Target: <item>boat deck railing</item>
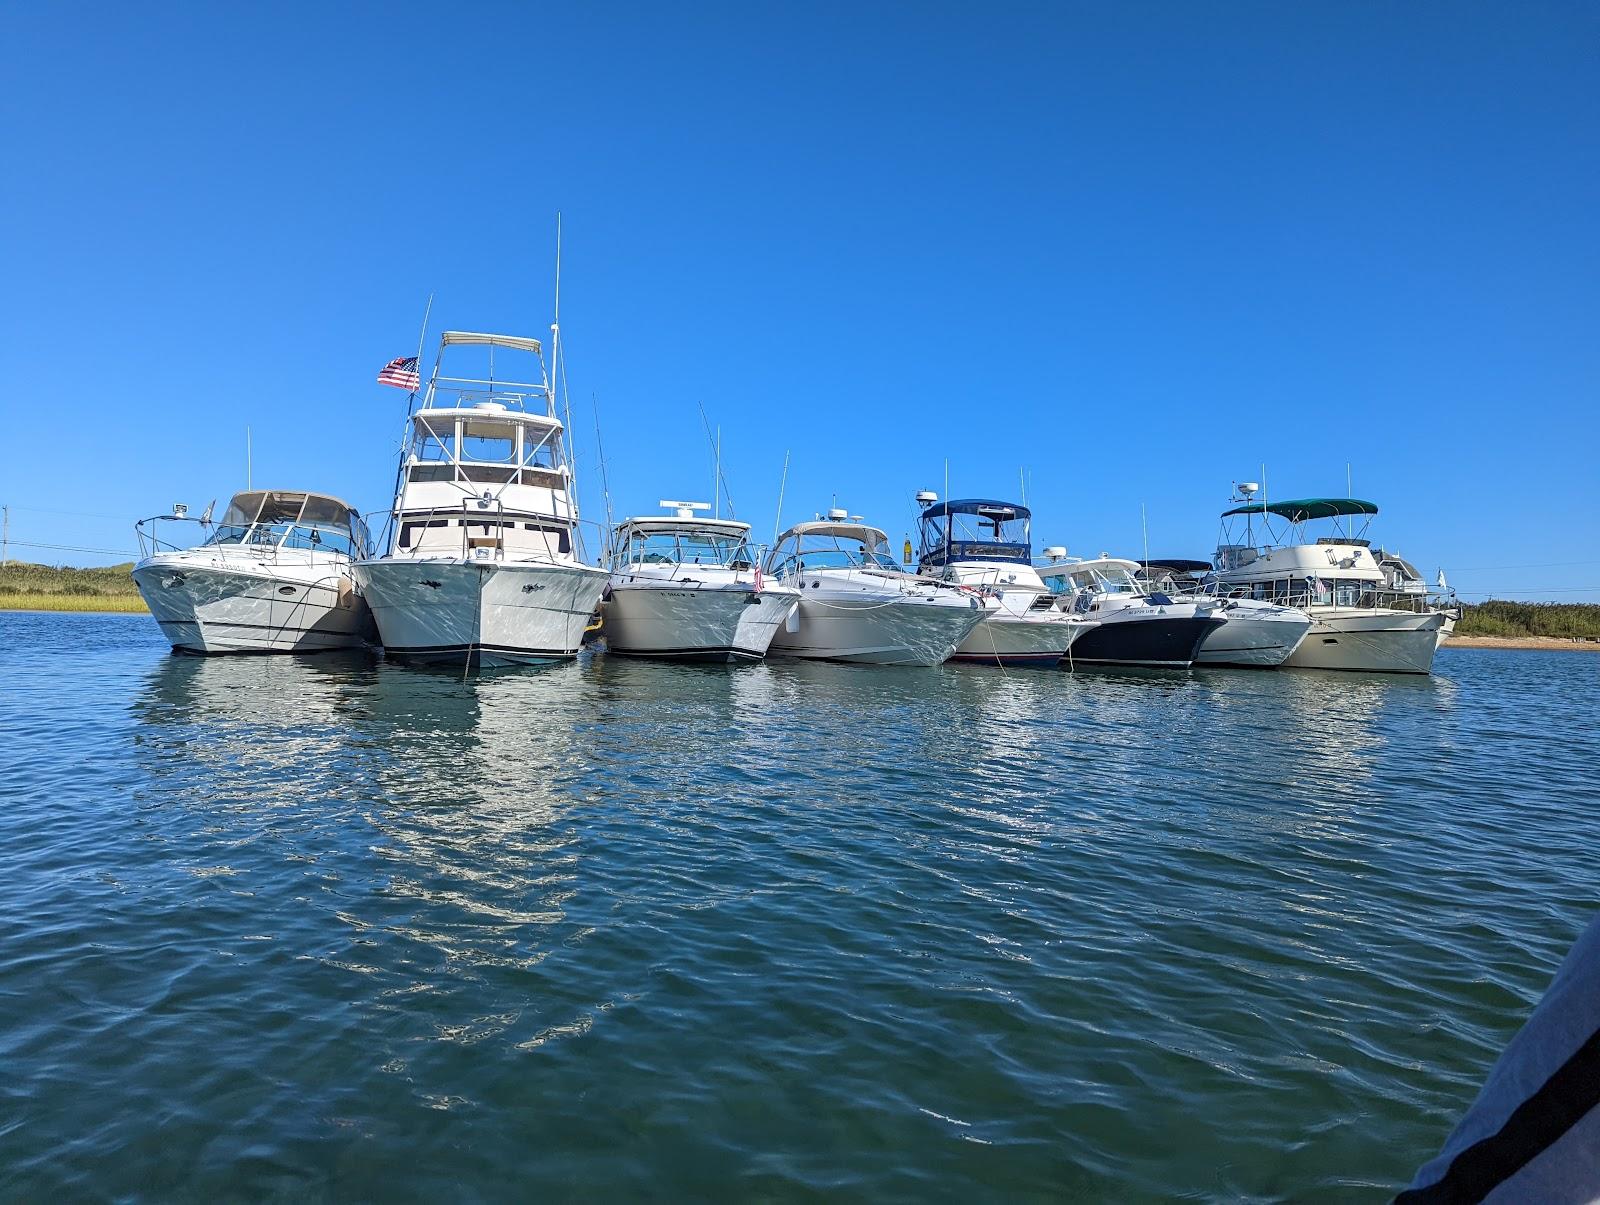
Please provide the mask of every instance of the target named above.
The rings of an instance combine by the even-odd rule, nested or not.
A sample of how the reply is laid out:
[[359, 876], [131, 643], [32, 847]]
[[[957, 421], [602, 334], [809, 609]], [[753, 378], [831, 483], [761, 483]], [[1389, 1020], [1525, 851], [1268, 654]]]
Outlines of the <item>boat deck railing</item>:
[[1221, 598], [1251, 599], [1281, 606], [1301, 609], [1311, 606], [1356, 610], [1377, 609], [1425, 614], [1454, 610], [1459, 617], [1459, 605], [1453, 597], [1403, 591], [1385, 587], [1355, 588], [1341, 586], [1330, 589], [1311, 588], [1309, 582], [1306, 589], [1259, 589], [1257, 584], [1213, 583], [1206, 584], [1198, 593]]
[[[276, 561], [283, 551], [317, 552], [354, 559], [367, 553], [349, 532], [334, 525], [317, 523], [261, 524], [213, 526], [208, 520], [184, 515], [161, 515], [136, 522], [136, 535], [141, 559], [161, 554], [177, 553], [207, 548], [216, 550], [243, 549], [260, 561]], [[161, 523], [199, 523], [202, 529], [213, 528], [209, 537], [200, 543], [179, 542], [164, 532]]]
[[484, 383], [447, 378], [438, 378], [438, 383], [426, 400], [426, 408], [434, 410], [470, 409], [485, 403], [493, 403], [505, 406], [511, 412], [527, 413], [530, 400], [543, 409], [549, 401], [545, 388], [537, 385], [521, 385], [515, 388], [493, 387], [476, 387]]

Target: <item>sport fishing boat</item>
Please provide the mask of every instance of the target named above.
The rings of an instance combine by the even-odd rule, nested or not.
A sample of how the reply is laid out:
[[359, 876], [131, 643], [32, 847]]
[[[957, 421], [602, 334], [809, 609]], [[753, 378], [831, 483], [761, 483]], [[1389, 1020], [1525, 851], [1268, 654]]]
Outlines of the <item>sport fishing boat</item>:
[[[563, 432], [539, 340], [523, 336], [445, 331], [422, 403], [409, 412], [384, 554], [356, 562], [352, 572], [371, 606], [385, 651], [406, 658], [474, 664], [490, 667], [568, 659], [575, 655], [609, 578], [604, 569], [583, 563], [571, 470], [563, 454]], [[495, 378], [495, 351], [521, 353], [538, 361], [538, 381]], [[448, 351], [454, 361], [487, 351], [487, 376], [452, 376], [441, 371]]]
[[893, 559], [885, 533], [835, 508], [826, 520], [797, 524], [781, 535], [768, 559], [766, 573], [772, 581], [799, 591], [800, 605], [774, 637], [770, 650], [775, 655], [891, 665], [937, 665], [947, 660], [987, 613], [976, 594], [955, 585], [907, 573]]
[[1092, 559], [1067, 558], [1063, 546], [1045, 549], [1048, 562], [1037, 569], [1040, 577], [1070, 612], [1098, 621], [1098, 626], [1075, 645], [1070, 653], [1071, 664], [1101, 664], [1164, 668], [1190, 668], [1205, 641], [1224, 626], [1218, 599], [1176, 598], [1150, 589], [1137, 579], [1138, 562], [1103, 555]]
[[800, 604], [797, 589], [767, 581], [748, 541], [750, 525], [739, 521], [695, 515], [695, 511], [709, 509], [708, 503], [663, 501], [659, 504], [675, 511], [672, 515], [629, 518], [615, 528], [603, 628], [608, 651], [624, 655], [715, 662], [759, 661], [765, 656], [774, 636]]
[[[1225, 622], [1205, 638], [1196, 655], [1194, 664], [1259, 668], [1276, 668], [1289, 658], [1310, 631], [1313, 621], [1302, 610], [1248, 598], [1223, 598], [1215, 611]], [[1183, 601], [1216, 600], [1203, 584], [1212, 567], [1207, 561], [1181, 559], [1141, 562], [1138, 575], [1148, 594], [1161, 594]]]
[[957, 647], [952, 660], [1009, 666], [1055, 667], [1080, 638], [1098, 624], [1064, 610], [1033, 568], [1030, 530], [1031, 512], [1024, 505], [983, 499], [941, 501], [929, 490], [915, 496], [920, 507], [918, 572], [979, 591], [985, 607], [984, 619]]
[[[1372, 502], [1351, 498], [1312, 498], [1275, 502], [1254, 499], [1259, 486], [1247, 482], [1238, 487], [1233, 507], [1222, 514], [1223, 531], [1210, 580], [1221, 597], [1254, 599], [1302, 609], [1313, 619], [1312, 630], [1284, 663], [1289, 667], [1429, 674], [1447, 616], [1421, 595], [1397, 592], [1390, 584], [1363, 533], [1378, 509]], [[1335, 534], [1314, 538], [1305, 532], [1304, 524], [1332, 520]]]
[[[248, 490], [233, 496], [219, 524], [211, 524], [212, 506], [196, 520], [180, 504], [169, 514], [142, 520], [135, 526], [141, 555], [131, 574], [149, 609], [176, 650], [202, 654], [250, 652], [312, 652], [360, 647], [375, 639], [372, 616], [353, 579], [352, 562], [371, 553], [367, 528], [355, 509], [333, 496], [303, 491]], [[172, 537], [168, 522], [192, 522], [210, 534], [199, 544], [188, 548]]]

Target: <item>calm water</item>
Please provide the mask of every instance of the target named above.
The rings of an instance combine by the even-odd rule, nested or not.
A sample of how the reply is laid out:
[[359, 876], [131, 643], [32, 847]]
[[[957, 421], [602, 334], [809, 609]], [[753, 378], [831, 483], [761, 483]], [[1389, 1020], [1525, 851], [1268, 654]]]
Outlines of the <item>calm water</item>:
[[487, 1199], [640, 1195], [1114, 1198], [1381, 1199], [1432, 1154], [1597, 904], [1600, 656], [1445, 651], [1433, 680], [1239, 672], [1087, 674], [773, 664], [730, 671], [605, 660], [468, 679], [347, 657], [206, 660], [172, 657], [146, 617], [0, 615], [0, 1197]]

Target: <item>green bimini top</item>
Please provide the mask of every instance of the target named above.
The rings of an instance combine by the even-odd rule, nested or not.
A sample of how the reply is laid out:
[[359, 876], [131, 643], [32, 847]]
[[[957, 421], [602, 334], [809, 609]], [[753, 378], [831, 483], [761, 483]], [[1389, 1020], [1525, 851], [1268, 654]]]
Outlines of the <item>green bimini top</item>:
[[1224, 517], [1235, 515], [1270, 513], [1284, 518], [1293, 524], [1313, 519], [1324, 519], [1355, 515], [1376, 515], [1379, 509], [1374, 503], [1352, 498], [1311, 498], [1276, 502], [1249, 502], [1222, 513]]

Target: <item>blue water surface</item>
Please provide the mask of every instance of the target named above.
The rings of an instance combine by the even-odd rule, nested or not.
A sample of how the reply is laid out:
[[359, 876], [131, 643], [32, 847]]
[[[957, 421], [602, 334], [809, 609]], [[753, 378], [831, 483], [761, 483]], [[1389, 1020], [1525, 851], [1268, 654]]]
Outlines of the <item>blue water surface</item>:
[[147, 616], [0, 614], [0, 1195], [9, 1199], [615, 1199], [620, 1197], [1379, 1200], [1434, 1153], [1600, 899], [1596, 844], [1600, 789], [1600, 656], [1445, 649], [1432, 679], [1297, 672], [1005, 672], [972, 666], [919, 670], [782, 662], [727, 670], [586, 656], [566, 667], [476, 675], [405, 668], [368, 656], [189, 658], [172, 655]]

